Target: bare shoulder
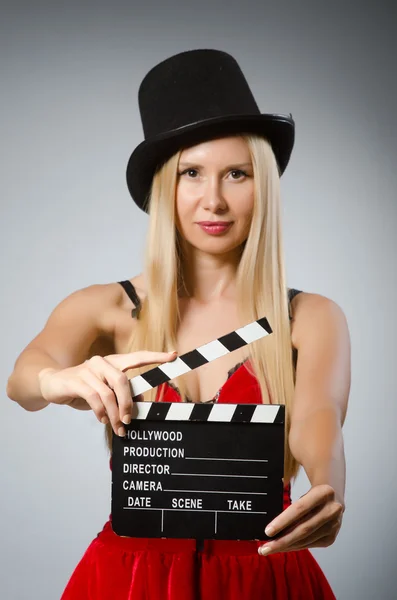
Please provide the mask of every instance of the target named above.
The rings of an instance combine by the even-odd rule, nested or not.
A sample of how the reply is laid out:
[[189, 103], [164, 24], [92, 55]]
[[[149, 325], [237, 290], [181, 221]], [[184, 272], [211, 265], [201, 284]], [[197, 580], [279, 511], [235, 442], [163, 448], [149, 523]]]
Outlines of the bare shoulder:
[[302, 292], [295, 296], [291, 303], [292, 323], [291, 334], [291, 338], [293, 346], [298, 349], [301, 344], [311, 331], [318, 329], [321, 324], [330, 327], [347, 327], [346, 318], [342, 309], [335, 301], [321, 294], [306, 292]]
[[[107, 283], [94, 283], [71, 293], [60, 302], [53, 312], [59, 322], [73, 321], [77, 322], [90, 320], [97, 333], [98, 337], [106, 337], [113, 340], [117, 332], [117, 325], [121, 320], [130, 325], [134, 321], [131, 317], [132, 302], [119, 282], [115, 281]], [[137, 275], [129, 280], [134, 286], [141, 302], [145, 296], [143, 286], [143, 275]]]
[[[105, 356], [110, 354], [127, 352], [125, 341], [129, 340], [137, 320], [131, 317], [131, 300], [126, 294], [122, 286], [117, 282], [102, 284], [93, 284], [72, 292], [60, 301], [51, 312], [42, 330], [29, 342], [16, 359], [16, 364], [26, 352], [32, 349], [44, 351], [64, 368], [82, 363], [86, 359], [95, 355]], [[136, 284], [136, 289], [143, 299], [142, 279], [138, 276], [131, 279], [131, 283]]]

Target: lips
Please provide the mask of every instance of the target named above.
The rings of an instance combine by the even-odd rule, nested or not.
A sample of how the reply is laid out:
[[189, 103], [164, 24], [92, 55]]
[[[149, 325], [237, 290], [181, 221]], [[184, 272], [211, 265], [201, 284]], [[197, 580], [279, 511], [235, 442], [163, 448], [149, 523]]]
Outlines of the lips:
[[198, 224], [202, 230], [211, 235], [218, 235], [227, 231], [231, 226], [233, 222], [199, 222]]

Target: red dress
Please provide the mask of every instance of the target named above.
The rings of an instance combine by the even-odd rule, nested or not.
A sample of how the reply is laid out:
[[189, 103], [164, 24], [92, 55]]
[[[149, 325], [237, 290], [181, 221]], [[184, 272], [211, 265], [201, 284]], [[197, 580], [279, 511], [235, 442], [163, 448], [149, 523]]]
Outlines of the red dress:
[[[260, 541], [239, 541], [205, 540], [203, 549], [196, 548], [196, 540], [120, 537], [112, 531], [110, 516], [103, 529], [91, 543], [76, 567], [60, 600], [288, 600], [336, 600], [327, 579], [309, 549], [260, 556], [257, 551]], [[216, 401], [220, 403], [261, 403], [259, 384], [242, 363], [231, 375], [216, 396]], [[163, 402], [181, 402], [180, 394], [166, 382]], [[284, 511], [291, 503], [289, 485], [284, 488]]]

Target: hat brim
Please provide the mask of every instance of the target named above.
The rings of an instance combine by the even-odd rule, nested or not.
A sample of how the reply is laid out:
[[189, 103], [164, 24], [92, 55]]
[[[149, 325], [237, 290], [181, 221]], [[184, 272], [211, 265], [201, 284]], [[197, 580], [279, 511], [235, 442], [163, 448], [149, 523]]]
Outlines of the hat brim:
[[126, 175], [128, 189], [135, 203], [144, 211], [148, 213], [148, 198], [154, 174], [161, 165], [179, 150], [219, 136], [243, 133], [256, 133], [267, 138], [271, 145], [279, 168], [279, 174], [282, 175], [286, 168], [290, 158], [294, 143], [295, 133], [295, 125], [291, 115], [266, 114], [258, 115], [235, 115], [211, 118], [172, 130], [144, 141], [137, 146], [131, 155], [128, 162]]

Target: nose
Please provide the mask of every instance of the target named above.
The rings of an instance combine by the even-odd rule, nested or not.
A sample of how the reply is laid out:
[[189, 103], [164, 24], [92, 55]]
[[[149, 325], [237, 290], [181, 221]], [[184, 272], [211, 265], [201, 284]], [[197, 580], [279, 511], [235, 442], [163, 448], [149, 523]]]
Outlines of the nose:
[[227, 208], [227, 203], [222, 192], [222, 188], [221, 183], [216, 175], [208, 178], [204, 185], [202, 201], [203, 207], [213, 212], [224, 212]]

